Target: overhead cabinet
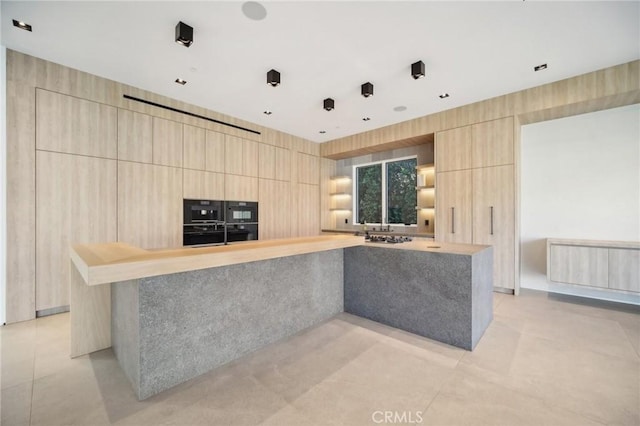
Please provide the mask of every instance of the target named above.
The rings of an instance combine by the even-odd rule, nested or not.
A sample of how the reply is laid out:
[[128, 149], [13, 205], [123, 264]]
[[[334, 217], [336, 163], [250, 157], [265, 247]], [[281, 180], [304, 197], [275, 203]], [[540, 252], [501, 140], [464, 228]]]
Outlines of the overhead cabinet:
[[494, 287], [505, 289], [515, 289], [515, 200], [513, 154], [513, 119], [511, 117], [436, 133], [436, 241], [493, 245], [494, 255]]

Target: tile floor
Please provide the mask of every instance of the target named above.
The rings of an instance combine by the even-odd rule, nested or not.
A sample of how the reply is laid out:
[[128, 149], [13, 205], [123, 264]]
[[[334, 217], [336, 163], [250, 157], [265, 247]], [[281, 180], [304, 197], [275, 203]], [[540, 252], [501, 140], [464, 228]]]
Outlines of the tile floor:
[[444, 425], [640, 425], [640, 312], [637, 308], [552, 296], [531, 290], [518, 297], [496, 294], [494, 320], [475, 350], [468, 352], [343, 313], [324, 323], [144, 401], [137, 401], [110, 348], [78, 359], [68, 359], [68, 313], [1, 327], [1, 425], [271, 425], [275, 426], [403, 424]]

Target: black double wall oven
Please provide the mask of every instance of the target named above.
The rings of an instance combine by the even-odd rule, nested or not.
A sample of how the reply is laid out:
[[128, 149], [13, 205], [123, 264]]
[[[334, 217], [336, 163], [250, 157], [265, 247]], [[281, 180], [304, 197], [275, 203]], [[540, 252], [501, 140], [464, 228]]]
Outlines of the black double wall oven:
[[254, 240], [258, 239], [258, 202], [183, 199], [183, 246], [222, 245], [231, 242]]

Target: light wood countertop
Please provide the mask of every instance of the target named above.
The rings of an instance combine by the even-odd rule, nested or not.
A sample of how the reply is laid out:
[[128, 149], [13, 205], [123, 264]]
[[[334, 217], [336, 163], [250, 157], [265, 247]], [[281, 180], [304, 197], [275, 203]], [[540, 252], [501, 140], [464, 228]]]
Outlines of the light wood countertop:
[[153, 250], [144, 250], [125, 243], [113, 243], [82, 245], [74, 245], [70, 251], [71, 259], [87, 285], [96, 285], [216, 267], [270, 259], [363, 245], [374, 247], [470, 255], [486, 248], [487, 246], [435, 242], [429, 239], [417, 238], [413, 241], [399, 244], [390, 244], [365, 242], [363, 236], [341, 235], [325, 235], [314, 237], [253, 241], [223, 246], [218, 246]]
[[611, 248], [634, 249], [640, 249], [640, 242], [634, 241], [620, 241], [598, 240], [569, 239], [556, 238], [550, 238], [546, 240], [548, 245], [556, 245], [579, 246], [588, 247]]

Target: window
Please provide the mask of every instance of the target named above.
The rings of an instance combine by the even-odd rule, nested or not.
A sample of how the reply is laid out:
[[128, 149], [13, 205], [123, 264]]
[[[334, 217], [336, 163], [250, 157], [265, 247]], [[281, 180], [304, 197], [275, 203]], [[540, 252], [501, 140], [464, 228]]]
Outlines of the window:
[[358, 223], [417, 224], [417, 213], [415, 208], [417, 204], [416, 188], [416, 174], [417, 158], [384, 161], [355, 167], [354, 174], [354, 188], [357, 217], [355, 218]]

